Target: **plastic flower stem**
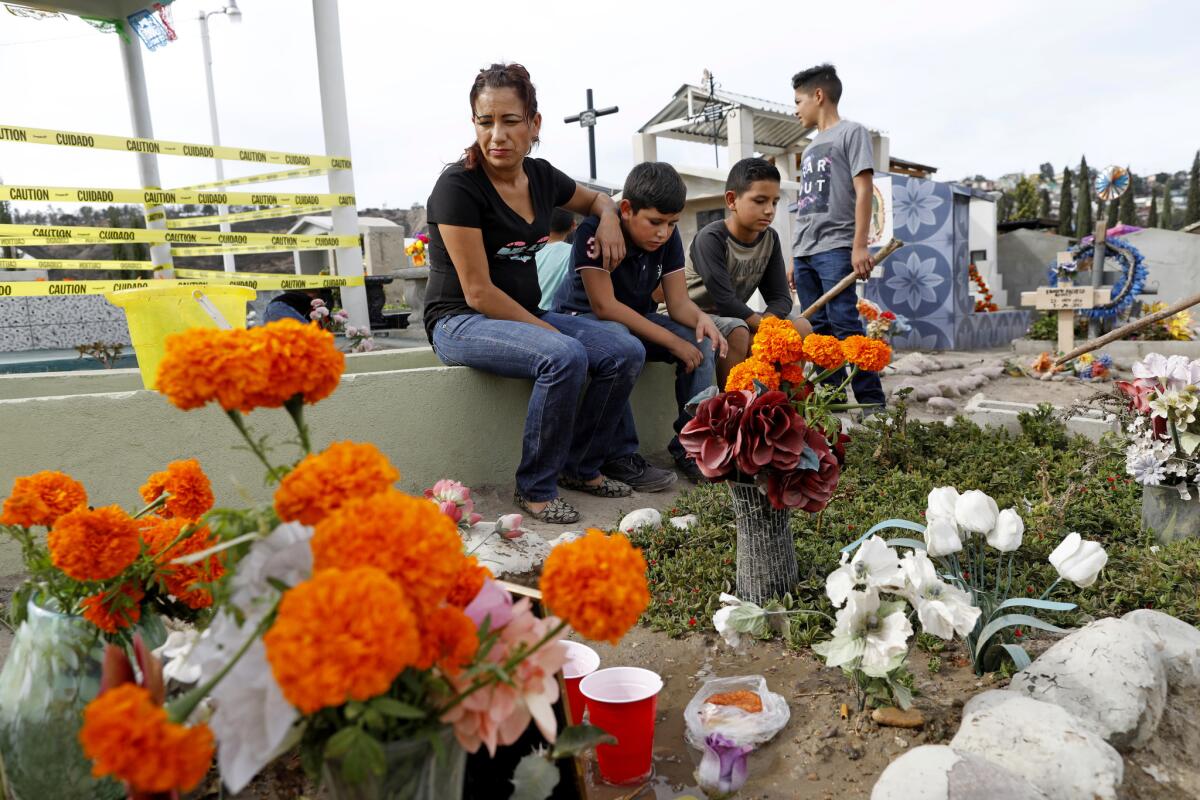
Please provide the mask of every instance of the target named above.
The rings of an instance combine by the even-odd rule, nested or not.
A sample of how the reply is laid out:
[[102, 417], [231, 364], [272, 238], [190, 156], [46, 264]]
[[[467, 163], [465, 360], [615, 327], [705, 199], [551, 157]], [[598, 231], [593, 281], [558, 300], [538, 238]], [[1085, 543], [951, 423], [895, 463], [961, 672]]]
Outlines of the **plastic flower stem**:
[[306, 455], [311, 454], [311, 446], [308, 428], [304, 420], [304, 399], [302, 393], [296, 393], [283, 404], [296, 426], [300, 440], [301, 446]]
[[138, 519], [151, 512], [163, 506], [170, 497], [169, 492], [163, 492], [153, 501], [133, 515], [133, 519]]
[[[528, 650], [519, 650], [511, 656], [505, 663], [503, 669], [507, 672], [552, 640], [567, 627], [566, 621], [560, 621], [558, 625], [547, 633]], [[460, 703], [475, 692], [499, 680], [495, 673], [489, 673], [483, 680], [473, 684], [454, 698], [443, 708], [437, 712], [435, 716], [440, 717]]]
[[230, 419], [246, 441], [252, 451], [266, 468], [268, 473], [268, 478], [273, 479], [277, 472], [276, 468], [271, 465], [265, 454], [251, 436], [239, 411], [235, 409], [226, 412]]
[[270, 626], [274, 620], [282, 595], [280, 595], [247, 639], [224, 666], [208, 681], [185, 694], [177, 700], [167, 705], [169, 717], [173, 722], [184, 723], [199, 704], [212, 690], [227, 675], [255, 641], [259, 639]]
[[1043, 600], [1047, 598], [1062, 580], [1061, 576], [1055, 580], [1050, 586], [1041, 596], [1042, 597], [1038, 598]]
[[1008, 575], [1003, 599], [1008, 599], [1011, 595], [1012, 567], [1014, 555], [1010, 553], [1008, 564]]
[[468, 551], [467, 555], [472, 555], [485, 543], [494, 535], [496, 534], [496, 528], [493, 526], [493, 530], [480, 540], [480, 542], [473, 547], [470, 551]]
[[1000, 590], [1000, 586], [1003, 563], [998, 557], [997, 561], [996, 574], [996, 578], [995, 583], [994, 592], [998, 594]]

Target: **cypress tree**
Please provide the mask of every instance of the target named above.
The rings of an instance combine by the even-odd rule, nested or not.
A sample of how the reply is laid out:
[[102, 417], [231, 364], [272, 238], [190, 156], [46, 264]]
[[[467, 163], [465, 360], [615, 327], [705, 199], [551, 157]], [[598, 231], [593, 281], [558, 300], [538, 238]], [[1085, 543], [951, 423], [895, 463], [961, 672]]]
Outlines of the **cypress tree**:
[[1040, 198], [1036, 180], [1029, 176], [1025, 176], [1019, 181], [1012, 194], [1012, 218], [1017, 220], [1034, 219], [1038, 217], [1039, 213]]
[[1083, 237], [1092, 233], [1093, 224], [1091, 178], [1085, 157], [1081, 157], [1079, 179], [1079, 189], [1077, 201], [1077, 211], [1075, 233], [1077, 237]]
[[1042, 219], [1050, 219], [1052, 207], [1050, 195], [1048, 190], [1044, 188], [1039, 191], [1039, 198], [1038, 217]]
[[1151, 188], [1150, 201], [1147, 223], [1147, 227], [1151, 228], [1155, 228], [1159, 227], [1157, 207], [1157, 189]]
[[1175, 228], [1175, 223], [1174, 214], [1172, 206], [1172, 200], [1170, 188], [1168, 184], [1164, 189], [1164, 194], [1162, 214], [1160, 224], [1163, 229], [1172, 230]]
[[[8, 201], [0, 201], [0, 224], [13, 224], [13, 219]], [[11, 259], [16, 257], [15, 248], [7, 247], [0, 247], [0, 258]]]
[[1184, 224], [1188, 225], [1200, 220], [1200, 150], [1195, 155], [1189, 176], [1186, 211]]
[[1120, 197], [1118, 205], [1118, 219], [1120, 223], [1131, 225], [1137, 225], [1137, 220], [1136, 209], [1134, 201], [1133, 178], [1132, 172], [1130, 174], [1131, 181], [1129, 189]]
[[1109, 228], [1115, 227], [1118, 222], [1119, 203], [1119, 199], [1114, 199], [1107, 202], [1106, 207], [1107, 216], [1106, 217], [1106, 227]]
[[1065, 166], [1062, 179], [1059, 212], [1059, 224], [1058, 233], [1063, 236], [1069, 236], [1073, 235], [1074, 213], [1072, 190], [1072, 181], [1074, 177], [1069, 168]]

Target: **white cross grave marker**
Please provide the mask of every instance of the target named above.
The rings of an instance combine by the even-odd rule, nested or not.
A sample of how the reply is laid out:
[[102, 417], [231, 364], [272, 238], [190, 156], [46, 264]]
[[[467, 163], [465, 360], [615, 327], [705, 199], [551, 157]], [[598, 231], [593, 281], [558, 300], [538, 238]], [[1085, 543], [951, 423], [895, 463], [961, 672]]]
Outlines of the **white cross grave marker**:
[[[1074, 349], [1074, 322], [1075, 314], [1078, 309], [1089, 309], [1109, 301], [1110, 288], [1095, 288], [1088, 286], [1059, 286], [1057, 287], [1039, 287], [1034, 291], [1021, 293], [1021, 305], [1034, 307], [1040, 310], [1057, 312], [1057, 351], [1063, 353], [1069, 352]], [[1057, 263], [1071, 263], [1072, 259], [1070, 253], [1062, 252], [1057, 254]]]

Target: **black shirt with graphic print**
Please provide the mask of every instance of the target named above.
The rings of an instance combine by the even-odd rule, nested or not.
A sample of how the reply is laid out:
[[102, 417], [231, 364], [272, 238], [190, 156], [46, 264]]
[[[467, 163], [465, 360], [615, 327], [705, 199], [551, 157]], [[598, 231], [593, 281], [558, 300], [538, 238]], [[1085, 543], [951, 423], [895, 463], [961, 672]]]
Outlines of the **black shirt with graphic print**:
[[434, 324], [443, 317], [479, 313], [468, 305], [457, 273], [438, 228], [441, 224], [481, 229], [492, 283], [532, 314], [540, 316], [541, 293], [534, 254], [547, 244], [552, 210], [569, 202], [577, 189], [575, 181], [543, 159], [525, 158], [523, 164], [528, 180], [534, 215], [532, 222], [525, 220], [503, 200], [482, 168], [468, 170], [460, 164], [449, 165], [440, 175], [427, 202], [427, 220], [429, 224], [429, 266], [424, 323], [431, 342]]
[[[636, 247], [626, 238], [626, 257], [610, 272], [615, 299], [642, 315], [652, 313], [657, 305], [652, 296], [664, 275], [683, 269], [685, 263], [681, 237], [677, 227], [667, 242], [651, 253]], [[588, 217], [578, 225], [575, 234], [572, 257], [574, 270], [560, 290], [561, 301], [557, 310], [566, 313], [590, 313], [592, 309], [581, 274], [582, 269], [603, 268], [599, 254], [589, 254], [589, 250], [595, 251], [594, 240], [599, 221], [597, 217]]]

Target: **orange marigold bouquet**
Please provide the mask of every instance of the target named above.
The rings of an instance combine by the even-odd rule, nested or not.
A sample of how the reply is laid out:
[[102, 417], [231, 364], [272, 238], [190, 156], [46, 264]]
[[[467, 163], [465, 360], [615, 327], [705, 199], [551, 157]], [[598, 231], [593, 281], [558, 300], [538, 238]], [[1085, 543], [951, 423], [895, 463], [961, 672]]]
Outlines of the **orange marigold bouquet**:
[[[343, 365], [331, 339], [315, 326], [294, 325], [263, 332], [193, 331], [171, 339], [158, 382], [170, 401], [184, 410], [214, 402], [222, 406], [265, 468], [268, 483], [277, 484], [270, 507], [210, 511], [201, 519], [187, 520], [204, 497], [190, 462], [176, 462], [141, 487], [150, 508], [137, 520], [116, 509], [84, 509], [82, 491], [63, 481], [36, 480], [10, 513], [23, 520], [58, 518], [62, 571], [110, 588], [110, 602], [88, 601], [96, 620], [133, 619], [151, 589], [127, 577], [126, 558], [153, 564], [159, 585], [183, 608], [206, 608], [211, 617], [202, 632], [178, 633], [167, 648], [166, 678], [194, 687], [171, 699], [132, 686], [109, 689], [88, 706], [81, 740], [97, 772], [126, 782], [132, 792], [182, 790], [191, 785], [212, 741], [224, 784], [237, 794], [273, 759], [298, 746], [305, 767], [337, 784], [375, 784], [389, 768], [385, 745], [425, 739], [449, 746], [450, 757], [511, 744], [533, 724], [556, 747], [527, 757], [552, 770], [546, 762], [603, 741], [603, 732], [587, 727], [559, 739], [554, 711], [566, 650], [558, 644], [570, 627], [584, 636], [616, 643], [637, 621], [649, 602], [645, 560], [623, 535], [595, 531], [553, 549], [544, 567], [540, 610], [528, 597], [517, 601], [463, 545], [456, 496], [466, 487], [444, 480], [425, 499], [397, 491], [398, 471], [376, 446], [340, 441], [314, 453], [301, 410], [332, 392]], [[299, 452], [293, 462], [278, 464], [278, 452], [250, 433], [242, 413], [281, 406], [297, 424]], [[520, 516], [498, 520], [495, 532], [507, 539], [520, 534]], [[134, 759], [115, 745], [120, 741], [147, 742], [147, 751]], [[210, 709], [204, 724], [187, 726], [204, 708]]]
[[[766, 317], [761, 324], [752, 343], [750, 358], [731, 369], [724, 393], [715, 393], [697, 404], [695, 414], [680, 433], [680, 440], [706, 478], [757, 484], [775, 509], [796, 508], [813, 513], [827, 506], [838, 484], [847, 438], [835, 413], [859, 406], [843, 402], [846, 388], [858, 370], [880, 371], [891, 361], [892, 348], [883, 340], [859, 335], [840, 340], [833, 336], [810, 334], [802, 338], [790, 321]], [[865, 312], [878, 321], [882, 314], [872, 305]]]
[[141, 492], [148, 504], [133, 514], [116, 505], [90, 507], [84, 485], [62, 472], [47, 471], [17, 478], [0, 514], [0, 530], [20, 544], [28, 577], [18, 589], [9, 607], [13, 622], [23, 622], [30, 601], [60, 613], [80, 615], [95, 625], [98, 634], [112, 641], [129, 641], [133, 626], [146, 621], [146, 614], [166, 616], [185, 622], [199, 622], [213, 601], [207, 587], [223, 575], [222, 557], [216, 554], [187, 565], [178, 563], [178, 557], [205, 549], [213, 543], [201, 519], [214, 503], [209, 480], [195, 460], [171, 463], [166, 470], [149, 477]]

